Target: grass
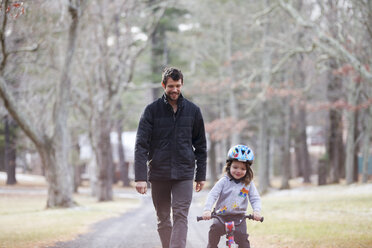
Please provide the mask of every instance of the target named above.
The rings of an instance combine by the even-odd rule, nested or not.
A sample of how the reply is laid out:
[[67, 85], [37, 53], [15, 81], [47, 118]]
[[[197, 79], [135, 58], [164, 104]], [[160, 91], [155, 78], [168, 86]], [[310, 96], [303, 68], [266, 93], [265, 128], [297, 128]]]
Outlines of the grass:
[[[364, 185], [330, 185], [321, 187], [296, 185], [297, 189], [273, 192], [262, 197], [262, 205], [265, 221], [261, 223], [251, 221], [247, 222], [252, 248], [260, 247], [269, 248], [361, 248], [372, 247], [372, 183]], [[45, 209], [46, 199], [46, 194], [26, 194], [0, 193], [0, 248], [7, 247], [25, 248], [34, 247], [45, 247], [58, 241], [71, 240], [79, 234], [89, 231], [90, 225], [100, 220], [119, 215], [131, 208], [137, 207], [140, 201], [133, 199], [116, 199], [112, 202], [97, 203], [95, 198], [85, 195], [75, 195], [74, 199], [80, 207], [69, 209]], [[23, 190], [40, 188], [45, 189], [45, 183], [41, 180], [37, 183], [27, 183], [20, 181], [18, 186], [8, 187], [9, 192], [14, 188]], [[0, 181], [0, 186], [5, 185], [4, 181]]]
[[372, 247], [372, 184], [367, 185], [351, 186], [334, 185], [319, 187], [309, 187], [288, 191], [283, 191], [275, 193], [262, 197], [263, 213], [265, 217], [264, 223], [258, 223], [248, 222], [248, 230], [252, 244], [256, 244], [256, 247], [277, 247], [328, 248], [335, 247], [340, 248], [345, 247]]
[[0, 199], [0, 247], [15, 247], [19, 248], [38, 247], [43, 247], [59, 241], [63, 241], [72, 239], [78, 235], [89, 230], [89, 226], [97, 221], [111, 217], [117, 216], [134, 207], [138, 206], [139, 201], [135, 199], [116, 199], [112, 202], [98, 203], [96, 199], [89, 196], [81, 195], [75, 195], [74, 199], [80, 206], [69, 209], [45, 209], [46, 199], [46, 195], [12, 194], [1, 194]]

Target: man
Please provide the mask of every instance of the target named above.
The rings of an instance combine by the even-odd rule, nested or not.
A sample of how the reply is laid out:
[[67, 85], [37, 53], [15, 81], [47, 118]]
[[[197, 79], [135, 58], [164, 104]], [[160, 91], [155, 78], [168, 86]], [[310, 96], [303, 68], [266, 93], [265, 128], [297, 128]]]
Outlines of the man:
[[[141, 117], [137, 133], [135, 149], [135, 172], [136, 190], [143, 195], [147, 192], [147, 179], [151, 182], [151, 193], [158, 220], [158, 231], [163, 248], [182, 248], [186, 247], [187, 225], [187, 217], [192, 198], [194, 173], [196, 184], [195, 189], [197, 193], [204, 187], [206, 171], [206, 143], [204, 123], [200, 109], [194, 104], [183, 97], [181, 91], [183, 84], [183, 75], [181, 71], [175, 68], [165, 68], [162, 77], [163, 96], [146, 107]], [[173, 225], [170, 215], [172, 209]]]

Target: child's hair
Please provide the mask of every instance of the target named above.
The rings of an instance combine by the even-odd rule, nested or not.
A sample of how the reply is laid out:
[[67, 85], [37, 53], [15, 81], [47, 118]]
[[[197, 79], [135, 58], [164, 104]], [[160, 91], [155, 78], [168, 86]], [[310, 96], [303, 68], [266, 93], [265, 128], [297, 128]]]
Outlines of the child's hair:
[[[253, 176], [254, 176], [253, 172], [251, 168], [251, 163], [247, 161], [246, 163], [245, 161], [246, 168], [246, 172], [245, 176], [240, 179], [245, 185], [249, 185], [252, 180], [253, 180]], [[230, 172], [230, 170], [232, 163], [235, 160], [227, 160], [226, 164], [224, 168], [224, 172], [231, 178], [233, 178]]]

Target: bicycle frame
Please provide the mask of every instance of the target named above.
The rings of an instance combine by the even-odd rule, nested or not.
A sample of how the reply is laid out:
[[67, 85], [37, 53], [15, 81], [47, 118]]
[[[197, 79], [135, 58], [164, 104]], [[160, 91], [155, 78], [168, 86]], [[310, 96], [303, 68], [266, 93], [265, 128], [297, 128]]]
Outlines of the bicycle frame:
[[232, 248], [234, 248], [235, 244], [234, 235], [235, 228], [235, 224], [234, 221], [229, 221], [231, 222], [225, 222], [224, 225], [225, 223], [226, 239], [227, 239], [226, 243], [227, 247]]
[[[235, 227], [240, 225], [245, 219], [249, 219], [254, 220], [253, 215], [245, 215], [236, 223], [233, 221], [229, 221], [225, 222], [222, 217], [223, 215], [219, 215], [214, 212], [216, 211], [213, 211], [211, 217], [217, 219], [221, 224], [225, 225], [226, 237], [226, 246], [229, 248], [236, 248], [239, 246], [235, 243], [234, 236]], [[203, 220], [203, 218], [201, 217], [197, 217], [197, 221]], [[262, 217], [260, 221], [263, 222], [264, 218]]]

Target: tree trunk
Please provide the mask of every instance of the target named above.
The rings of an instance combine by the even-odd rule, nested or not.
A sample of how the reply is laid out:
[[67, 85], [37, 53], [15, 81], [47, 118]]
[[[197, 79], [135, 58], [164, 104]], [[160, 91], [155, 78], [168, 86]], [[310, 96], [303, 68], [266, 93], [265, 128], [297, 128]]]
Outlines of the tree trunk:
[[16, 176], [16, 153], [15, 132], [15, 123], [6, 115], [4, 119], [5, 123], [5, 140], [4, 165], [6, 169], [7, 175], [6, 185], [13, 185], [17, 183]]
[[[362, 182], [367, 184], [368, 180], [368, 169], [370, 153], [370, 141], [372, 130], [372, 106], [370, 106], [366, 109], [365, 113], [364, 130], [363, 140], [362, 153], [363, 158], [362, 169]], [[370, 97], [372, 93], [372, 91], [371, 87], [367, 93]], [[371, 11], [372, 9], [372, 2], [371, 4]]]
[[[355, 147], [353, 157], [353, 166], [354, 164], [353, 173], [353, 180], [354, 182], [358, 182], [359, 177], [358, 158], [359, 150], [360, 148], [359, 143], [357, 140], [359, 136], [360, 132], [358, 125], [359, 114], [359, 110], [355, 110], [354, 115], [354, 121], [355, 123], [353, 133], [354, 131], [354, 139]], [[359, 99], [359, 93], [356, 97]], [[358, 99], [357, 101], [358, 103]], [[356, 104], [358, 104], [357, 102]]]
[[259, 166], [259, 190], [262, 194], [266, 192], [268, 188], [269, 184], [269, 171], [267, 157], [268, 150], [267, 147], [268, 139], [267, 135], [268, 131], [267, 120], [267, 103], [263, 102], [261, 105], [260, 117], [259, 118], [260, 122], [259, 139], [259, 154], [258, 158]]
[[299, 140], [298, 142], [299, 136], [300, 135], [295, 135], [294, 142], [295, 160], [295, 165], [293, 165], [293, 169], [294, 177], [301, 177], [303, 176], [302, 167], [301, 169], [302, 157], [302, 150], [300, 149]]
[[[346, 155], [346, 180], [347, 184], [350, 184], [354, 182], [354, 155], [356, 147], [355, 139], [355, 111], [351, 110], [348, 110], [346, 114], [348, 124], [347, 128], [347, 132]], [[347, 85], [349, 86], [347, 93], [348, 91], [348, 101], [349, 105], [354, 106], [356, 106], [357, 99], [356, 84], [355, 82], [351, 82]]]
[[[365, 129], [363, 137], [363, 141], [362, 154], [363, 158], [362, 169], [362, 183], [367, 183], [368, 181], [369, 173], [368, 175], [368, 170], [370, 154], [370, 148], [371, 144], [370, 142], [372, 130], [372, 106], [370, 106], [366, 109], [365, 114]], [[369, 33], [369, 37], [372, 37], [372, 1], [368, 1], [368, 21]], [[372, 98], [372, 89], [370, 86], [367, 91], [367, 95]], [[372, 50], [372, 46], [370, 44], [369, 49], [370, 52]], [[368, 80], [370, 81], [366, 83], [372, 83], [372, 80]]]
[[289, 189], [290, 187], [289, 183], [290, 175], [291, 156], [290, 153], [290, 141], [291, 119], [291, 108], [292, 108], [288, 102], [288, 100], [287, 99], [284, 103], [285, 109], [284, 124], [283, 122], [284, 132], [283, 140], [282, 153], [281, 174], [282, 178], [281, 183], [281, 189]]
[[[330, 183], [339, 183], [343, 166], [343, 155], [344, 151], [343, 147], [342, 128], [343, 130], [342, 119], [342, 112], [339, 110], [331, 108], [329, 112], [329, 133], [327, 145], [327, 151], [329, 155], [330, 175]], [[341, 95], [340, 92], [342, 89], [342, 82], [340, 77], [332, 73], [338, 68], [337, 62], [332, 58], [329, 65], [330, 69], [328, 72], [328, 77], [327, 96], [330, 103], [333, 103], [339, 100]]]
[[97, 150], [99, 150], [95, 148], [95, 144], [93, 144], [94, 141], [92, 140], [93, 155], [92, 157], [89, 161], [87, 165], [87, 167], [89, 178], [89, 184], [91, 192], [91, 196], [93, 197], [97, 197], [98, 193], [98, 177], [99, 171], [98, 173], [97, 156], [96, 158]]
[[[160, 86], [158, 87], [152, 87], [152, 97], [154, 101], [160, 97], [161, 88], [160, 83], [161, 79], [158, 74], [162, 71], [163, 67], [168, 64], [168, 49], [166, 39], [166, 31], [164, 25], [160, 22], [156, 27], [154, 31], [150, 37], [151, 61], [151, 82], [155, 84]], [[155, 1], [151, 0], [148, 2], [149, 6], [153, 6]], [[158, 11], [154, 7], [154, 12]]]
[[130, 186], [129, 173], [129, 164], [126, 162], [125, 157], [125, 152], [122, 137], [122, 122], [120, 119], [117, 123], [118, 139], [118, 148], [119, 160], [120, 176], [123, 183], [123, 186]]
[[41, 155], [44, 166], [45, 164], [46, 179], [48, 183], [48, 191], [47, 208], [64, 207], [70, 207], [75, 206], [72, 196], [73, 192], [73, 188], [72, 167], [67, 165], [69, 164], [65, 162], [65, 156], [64, 152], [59, 151], [55, 143], [53, 144], [50, 140], [50, 146], [37, 147]]
[[82, 174], [81, 168], [83, 168], [79, 165], [75, 164], [76, 165], [72, 165], [73, 169], [73, 173], [74, 183], [73, 191], [74, 193], [78, 193], [78, 189], [81, 185], [82, 180], [81, 179], [81, 172]]
[[211, 178], [210, 179], [211, 186], [212, 186], [216, 183], [217, 179], [217, 169], [216, 152], [216, 144], [218, 144], [214, 141], [212, 140], [210, 141], [209, 156], [208, 154], [209, 162], [209, 166]]
[[73, 169], [71, 165], [69, 165], [69, 151], [70, 147], [69, 132], [67, 122], [69, 111], [70, 94], [71, 82], [69, 74], [76, 45], [79, 17], [78, 5], [74, 6], [70, 0], [68, 8], [72, 21], [69, 28], [68, 44], [66, 56], [63, 67], [56, 102], [54, 106], [53, 118], [54, 120], [54, 133], [50, 141], [44, 144], [42, 148], [43, 156], [47, 166], [46, 169], [47, 180], [49, 184], [47, 207], [68, 207], [75, 206], [72, 199], [73, 189]]
[[327, 162], [329, 162], [325, 159], [319, 159], [318, 162], [318, 185], [325, 185], [327, 182]]
[[310, 183], [311, 168], [307, 144], [307, 140], [306, 127], [307, 126], [306, 121], [306, 106], [302, 105], [300, 106], [299, 107], [299, 113], [298, 120], [299, 126], [298, 124], [299, 132], [299, 139], [298, 139], [301, 152], [301, 169], [303, 178], [305, 183]]
[[[270, 135], [269, 141], [268, 144], [268, 162], [269, 178], [273, 178], [274, 176], [274, 170], [275, 156], [276, 152], [275, 147], [276, 137], [273, 136], [275, 135]], [[269, 186], [271, 186], [271, 182], [269, 180]]]
[[96, 153], [98, 168], [99, 166], [98, 185], [98, 191], [97, 193], [98, 201], [109, 201], [113, 200], [112, 183], [113, 185], [114, 168], [113, 164], [111, 142], [110, 143], [111, 122], [109, 117], [101, 113], [99, 120], [99, 127], [97, 130], [98, 134], [97, 155]]
[[[299, 171], [300, 171], [305, 183], [310, 183], [311, 170], [311, 166], [309, 158], [309, 154], [307, 144], [307, 132], [306, 134], [307, 123], [306, 116], [307, 118], [306, 105], [307, 98], [305, 94], [299, 99], [300, 103], [297, 106], [297, 116], [296, 121], [297, 133], [295, 138], [297, 150], [301, 156], [296, 155], [297, 158], [299, 158], [297, 166], [300, 166]], [[300, 88], [306, 88], [305, 81], [306, 81], [304, 67], [303, 63], [304, 59], [304, 54], [297, 54], [295, 62], [295, 69], [293, 78], [295, 82]], [[303, 32], [298, 32], [296, 36], [297, 43], [301, 43], [304, 35]], [[303, 1], [297, 1], [296, 7], [300, 12], [303, 5]]]
[[353, 160], [355, 147], [354, 126], [355, 124], [354, 122], [353, 113], [348, 112], [350, 113], [347, 113], [348, 124], [347, 133], [346, 154], [346, 180], [347, 184], [350, 184], [354, 182], [354, 158]]
[[81, 179], [82, 169], [82, 165], [81, 165], [79, 156], [80, 154], [80, 146], [78, 142], [76, 140], [74, 147], [71, 152], [71, 162], [70, 162], [72, 167], [74, 183], [73, 191], [74, 193], [78, 193], [78, 189], [81, 184], [82, 180]]
[[[270, 48], [266, 46], [266, 41], [269, 31], [269, 22], [265, 22], [263, 29], [262, 46], [263, 51], [262, 64], [263, 71], [262, 74], [262, 87], [264, 91], [262, 93], [263, 95], [260, 100], [260, 105], [261, 107], [259, 117], [259, 153], [258, 157], [259, 167], [259, 189], [260, 193], [264, 193], [268, 190], [269, 184], [269, 168], [267, 159], [268, 147], [268, 139], [267, 135], [268, 131], [268, 109], [266, 95], [266, 88], [270, 85], [271, 79], [271, 60], [272, 52]], [[264, 3], [264, 7], [268, 6], [267, 0]]]
[[[228, 100], [230, 115], [233, 119], [234, 120], [239, 120], [239, 114], [238, 116], [239, 111], [237, 102], [236, 100], [235, 91], [234, 87], [228, 87], [228, 96], [229, 94]], [[225, 46], [226, 52], [226, 61], [230, 60], [232, 56], [232, 32], [231, 21], [229, 18], [225, 23], [225, 35], [224, 35], [226, 47]], [[230, 62], [226, 69], [227, 70], [226, 74], [230, 83], [230, 85], [233, 85], [235, 81], [234, 76], [233, 67], [233, 63], [231, 60]], [[240, 144], [240, 137], [239, 132], [237, 132], [234, 128], [231, 132], [230, 138], [230, 142], [231, 146], [235, 145]]]
[[[159, 54], [159, 41], [158, 41], [160, 34], [158, 34], [158, 29], [156, 29], [156, 31], [152, 34], [151, 39], [151, 81], [156, 85], [161, 84], [160, 83], [161, 79], [158, 75], [162, 70], [162, 65], [159, 61], [162, 59], [158, 57], [162, 55], [162, 53]], [[153, 101], [160, 97], [160, 92], [161, 86], [159, 85], [159, 87], [153, 87], [152, 90], [152, 97]]]

